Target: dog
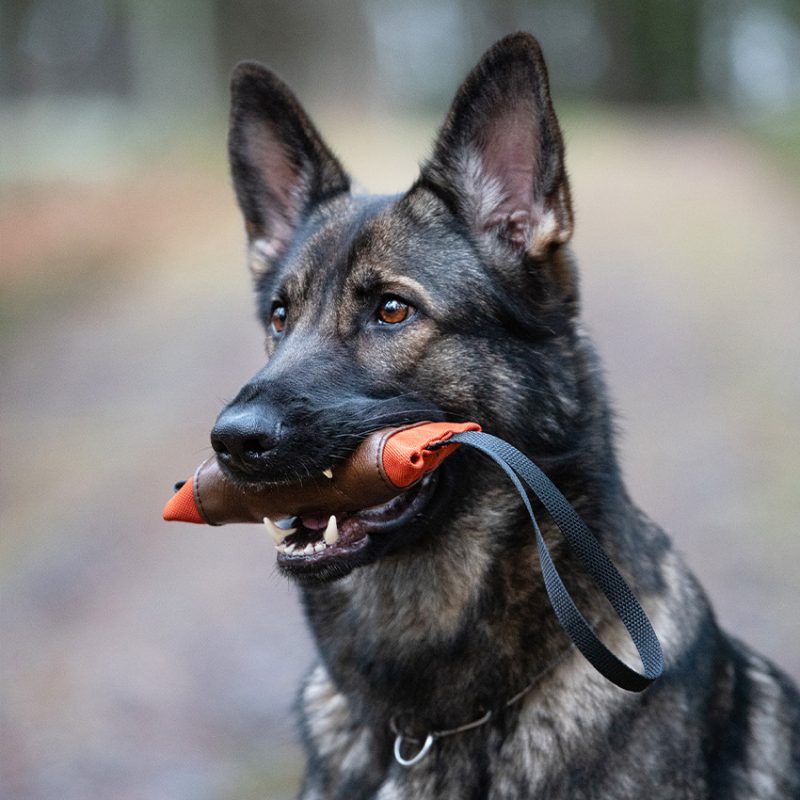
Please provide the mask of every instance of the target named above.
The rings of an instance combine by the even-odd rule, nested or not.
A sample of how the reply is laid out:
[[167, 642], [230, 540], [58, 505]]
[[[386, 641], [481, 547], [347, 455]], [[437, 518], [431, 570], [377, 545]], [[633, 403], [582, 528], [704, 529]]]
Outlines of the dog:
[[[297, 583], [320, 658], [303, 683], [297, 706], [307, 762], [301, 800], [418, 800], [425, 798], [528, 800], [534, 798], [787, 800], [800, 797], [800, 696], [787, 677], [766, 660], [720, 630], [702, 589], [664, 535], [628, 498], [616, 460], [613, 421], [597, 357], [580, 323], [577, 271], [569, 246], [574, 224], [562, 140], [539, 44], [521, 32], [502, 39], [485, 54], [459, 89], [417, 182], [401, 196], [361, 196], [290, 90], [274, 73], [254, 62], [241, 63], [233, 73], [229, 147], [233, 183], [244, 220], [260, 318], [267, 332], [268, 362], [221, 412], [210, 438], [224, 472], [243, 487], [297, 481], [336, 466], [373, 430], [425, 420], [473, 420], [523, 451], [546, 471], [588, 524], [641, 600], [662, 642], [666, 667], [662, 677], [641, 695], [621, 690], [596, 673], [562, 633], [548, 604], [530, 525], [518, 495], [495, 465], [462, 447], [434, 476], [384, 506], [337, 517], [338, 541], [320, 552], [278, 553], [278, 568]], [[631, 664], [636, 657], [616, 617], [544, 514], [541, 528], [570, 591], [601, 638]], [[308, 538], [321, 537], [325, 519], [295, 519]]]

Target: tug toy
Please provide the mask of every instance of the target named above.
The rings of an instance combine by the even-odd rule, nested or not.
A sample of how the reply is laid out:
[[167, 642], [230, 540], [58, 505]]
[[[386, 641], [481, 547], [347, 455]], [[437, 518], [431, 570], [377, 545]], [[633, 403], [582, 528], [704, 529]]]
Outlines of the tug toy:
[[[291, 532], [275, 522], [300, 515], [318, 516], [321, 528], [329, 516], [320, 548], [336, 540], [336, 513], [362, 510], [385, 503], [418, 483], [459, 446], [469, 446], [487, 456], [503, 470], [516, 488], [533, 524], [545, 588], [560, 625], [578, 649], [598, 672], [624, 690], [642, 692], [663, 672], [663, 657], [660, 644], [647, 616], [619, 571], [579, 515], [545, 474], [521, 452], [503, 440], [482, 432], [477, 423], [422, 423], [379, 431], [365, 438], [347, 461], [301, 483], [273, 485], [254, 491], [244, 491], [226, 478], [213, 456], [198, 467], [193, 478], [180, 485], [162, 513], [165, 520], [217, 525], [234, 522], [263, 522], [278, 544]], [[626, 665], [602, 643], [575, 604], [562, 581], [542, 535], [531, 502], [530, 493], [536, 496], [593, 580], [611, 604], [636, 647], [644, 668], [641, 673]]]
[[244, 491], [232, 483], [220, 469], [215, 456], [210, 457], [197, 468], [192, 479], [185, 481], [163, 510], [163, 520], [215, 525], [238, 522], [266, 523], [291, 516], [356, 511], [384, 503], [407, 490], [436, 468], [457, 446], [433, 450], [436, 445], [446, 442], [456, 433], [481, 430], [476, 423], [424, 423], [380, 430], [365, 438], [347, 461], [301, 483], [272, 485], [261, 491]]

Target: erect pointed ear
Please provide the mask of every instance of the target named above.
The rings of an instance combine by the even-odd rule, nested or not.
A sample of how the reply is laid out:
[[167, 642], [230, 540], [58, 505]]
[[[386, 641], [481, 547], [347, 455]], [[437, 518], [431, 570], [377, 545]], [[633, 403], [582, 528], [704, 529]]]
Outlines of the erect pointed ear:
[[349, 190], [349, 178], [320, 136], [289, 88], [270, 70], [256, 62], [242, 62], [235, 68], [231, 83], [232, 101], [228, 144], [232, 176], [239, 205], [243, 213], [250, 246], [250, 265], [255, 277], [267, 272], [286, 250], [303, 218], [315, 204]]
[[561, 133], [552, 106], [545, 63], [538, 42], [529, 34], [517, 33], [500, 40], [483, 57], [459, 89], [439, 134], [432, 158], [422, 166], [422, 179], [441, 190], [472, 231], [479, 244], [496, 253], [498, 248], [536, 258], [545, 255], [552, 246], [567, 242], [572, 233], [573, 221], [568, 181], [564, 166], [564, 149]]

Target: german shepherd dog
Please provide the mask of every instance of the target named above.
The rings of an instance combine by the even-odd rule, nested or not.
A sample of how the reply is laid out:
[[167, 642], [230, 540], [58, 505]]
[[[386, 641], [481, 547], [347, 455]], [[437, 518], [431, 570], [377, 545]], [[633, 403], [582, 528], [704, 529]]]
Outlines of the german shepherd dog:
[[[410, 190], [394, 197], [351, 194], [350, 180], [289, 89], [259, 63], [241, 63], [234, 72], [229, 145], [233, 180], [245, 222], [260, 317], [267, 331], [268, 362], [224, 408], [211, 435], [220, 463], [232, 479], [247, 485], [292, 481], [337, 466], [371, 430], [425, 420], [472, 420], [519, 448], [546, 470], [591, 528], [641, 600], [663, 644], [666, 673], [641, 695], [620, 690], [594, 671], [560, 630], [547, 600], [530, 525], [515, 489], [490, 461], [462, 447], [432, 477], [384, 506], [338, 516], [338, 542], [328, 547], [277, 554], [280, 571], [298, 583], [320, 660], [305, 679], [298, 702], [308, 765], [300, 795], [303, 800], [531, 799], [538, 798], [781, 800], [800, 797], [800, 697], [788, 679], [769, 662], [718, 629], [709, 601], [664, 534], [629, 499], [614, 455], [614, 425], [595, 352], [580, 323], [577, 271], [568, 245], [574, 226], [561, 132], [551, 102], [545, 63], [535, 38], [520, 32], [490, 48], [459, 89], [428, 159]], [[632, 664], [636, 657], [618, 620], [544, 515], [541, 528], [570, 591], [601, 638]], [[444, 733], [415, 766], [402, 766], [392, 752], [399, 733], [403, 758], [410, 760], [430, 732]], [[324, 520], [304, 517], [295, 521], [310, 542], [321, 538]]]

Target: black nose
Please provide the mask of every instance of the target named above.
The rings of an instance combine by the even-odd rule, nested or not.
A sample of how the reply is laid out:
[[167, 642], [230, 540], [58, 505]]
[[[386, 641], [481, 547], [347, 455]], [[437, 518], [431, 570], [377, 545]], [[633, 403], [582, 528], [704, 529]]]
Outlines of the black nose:
[[233, 468], [246, 472], [263, 467], [269, 454], [278, 445], [278, 422], [270, 415], [261, 411], [236, 408], [235, 406], [221, 413], [211, 433], [211, 443], [220, 461]]

